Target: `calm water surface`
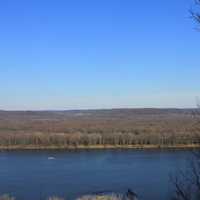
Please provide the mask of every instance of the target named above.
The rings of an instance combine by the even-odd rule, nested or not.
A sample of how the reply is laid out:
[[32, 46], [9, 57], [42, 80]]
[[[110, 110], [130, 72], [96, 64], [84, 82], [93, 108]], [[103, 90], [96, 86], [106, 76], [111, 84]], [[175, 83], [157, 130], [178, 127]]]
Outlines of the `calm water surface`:
[[[0, 194], [8, 193], [13, 195], [20, 200], [36, 200], [45, 199], [49, 196], [56, 195], [63, 197], [70, 200], [78, 196], [94, 192], [106, 191], [119, 192], [125, 192], [129, 187], [139, 194], [140, 199], [145, 200], [153, 199], [156, 200], [162, 200], [169, 199], [172, 188], [170, 181], [169, 175], [176, 172], [179, 169], [183, 169], [186, 165], [191, 156], [191, 152], [178, 150], [176, 151], [162, 150], [164, 151], [142, 150], [95, 150], [91, 151], [75, 151], [71, 152], [55, 151], [30, 151], [0, 152]], [[56, 159], [47, 159], [53, 157]]]

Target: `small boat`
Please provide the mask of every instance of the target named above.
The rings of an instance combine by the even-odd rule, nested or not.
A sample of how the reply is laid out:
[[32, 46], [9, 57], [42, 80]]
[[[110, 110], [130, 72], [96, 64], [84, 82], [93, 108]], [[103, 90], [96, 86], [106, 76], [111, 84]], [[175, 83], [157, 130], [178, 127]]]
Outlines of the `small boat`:
[[54, 157], [48, 157], [48, 160], [54, 160], [56, 158]]

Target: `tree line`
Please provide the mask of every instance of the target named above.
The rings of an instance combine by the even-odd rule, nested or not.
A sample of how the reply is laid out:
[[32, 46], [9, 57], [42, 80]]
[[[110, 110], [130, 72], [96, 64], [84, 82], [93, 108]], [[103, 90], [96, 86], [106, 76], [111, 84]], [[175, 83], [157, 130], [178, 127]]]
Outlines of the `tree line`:
[[188, 145], [192, 144], [195, 145], [200, 145], [200, 138], [198, 134], [177, 135], [172, 133], [170, 134], [149, 134], [127, 133], [106, 133], [108, 134], [102, 133], [75, 133], [71, 134], [63, 133], [47, 133], [38, 132], [29, 134], [25, 133], [11, 133], [6, 135], [2, 134], [0, 136], [0, 146], [4, 147], [15, 146], [25, 146], [46, 147], [50, 146], [63, 147], [73, 147], [75, 148], [81, 146], [89, 147], [90, 146], [98, 146], [107, 145], [118, 146], [133, 145], [131, 146], [138, 145], [156, 145], [161, 147], [164, 146]]

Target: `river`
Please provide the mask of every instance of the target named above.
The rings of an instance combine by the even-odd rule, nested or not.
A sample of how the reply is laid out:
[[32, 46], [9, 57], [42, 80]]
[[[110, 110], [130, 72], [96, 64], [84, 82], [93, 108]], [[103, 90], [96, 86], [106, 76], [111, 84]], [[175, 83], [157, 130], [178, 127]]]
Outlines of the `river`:
[[93, 150], [89, 151], [20, 151], [0, 152], [0, 194], [8, 193], [16, 197], [17, 200], [41, 200], [45, 199], [49, 196], [55, 195], [66, 198], [66, 200], [71, 200], [82, 195], [101, 192], [103, 191], [110, 192], [125, 193], [129, 188], [136, 192], [141, 200], [147, 200], [151, 199], [158, 200], [166, 200], [171, 197], [173, 189], [170, 179], [170, 174], [174, 174], [179, 170], [185, 168], [191, 156], [191, 152], [184, 150]]

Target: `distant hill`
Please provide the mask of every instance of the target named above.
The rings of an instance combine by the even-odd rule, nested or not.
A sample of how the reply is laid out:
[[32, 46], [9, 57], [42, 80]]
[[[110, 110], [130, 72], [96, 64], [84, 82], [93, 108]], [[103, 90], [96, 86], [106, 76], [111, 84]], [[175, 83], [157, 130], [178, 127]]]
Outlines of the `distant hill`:
[[95, 145], [148, 145], [153, 144], [166, 145], [170, 144], [171, 145], [179, 143], [182, 144], [195, 144], [199, 142], [198, 137], [200, 134], [200, 123], [198, 123], [198, 115], [194, 116], [194, 113], [198, 113], [196, 109], [163, 109], [146, 108], [142, 109], [114, 109], [92, 110], [80, 110], [58, 111], [0, 111], [0, 146], [13, 145], [34, 145], [39, 146], [50, 145], [73, 146], [84, 145], [82, 146]]

